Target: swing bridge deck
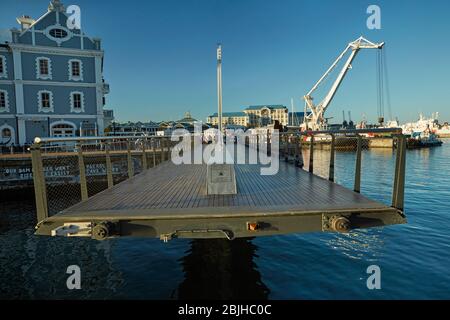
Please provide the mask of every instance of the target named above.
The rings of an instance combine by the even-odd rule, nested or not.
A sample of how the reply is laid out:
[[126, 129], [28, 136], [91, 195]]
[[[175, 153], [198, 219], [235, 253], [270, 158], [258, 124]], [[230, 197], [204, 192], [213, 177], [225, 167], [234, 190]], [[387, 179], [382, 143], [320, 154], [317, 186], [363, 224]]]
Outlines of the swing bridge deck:
[[[176, 165], [171, 161], [165, 161], [72, 206], [50, 217], [45, 213], [39, 217], [36, 234], [48, 236], [85, 236], [100, 240], [113, 237], [133, 236], [140, 237], [157, 237], [165, 241], [175, 238], [227, 238], [263, 236], [300, 232], [348, 232], [353, 229], [385, 226], [405, 223], [406, 219], [403, 213], [403, 199], [405, 159], [404, 137], [397, 136], [396, 166], [394, 176], [392, 205], [387, 205], [370, 199], [360, 194], [361, 156], [361, 139], [356, 150], [355, 189], [350, 190], [334, 182], [335, 133], [327, 131], [331, 137], [330, 160], [330, 178], [326, 179], [313, 174], [313, 152], [310, 153], [309, 168], [303, 169], [298, 161], [301, 156], [301, 135], [285, 135], [281, 137], [279, 171], [274, 175], [260, 175], [260, 164], [234, 164], [237, 188], [237, 194], [227, 195], [206, 195], [207, 164], [187, 164]], [[33, 168], [39, 170], [39, 155], [35, 149]], [[37, 206], [45, 209], [46, 202], [37, 194]], [[37, 192], [42, 191], [38, 175], [34, 175]], [[313, 141], [307, 146], [312, 152], [314, 147]]]

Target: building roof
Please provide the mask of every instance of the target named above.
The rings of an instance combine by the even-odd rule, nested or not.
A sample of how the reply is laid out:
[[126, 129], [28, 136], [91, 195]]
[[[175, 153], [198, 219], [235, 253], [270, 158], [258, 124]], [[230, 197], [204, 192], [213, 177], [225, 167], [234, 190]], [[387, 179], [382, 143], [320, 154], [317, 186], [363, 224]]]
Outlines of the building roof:
[[[222, 115], [224, 117], [246, 117], [247, 115], [243, 112], [223, 112]], [[210, 115], [210, 117], [218, 117], [218, 113], [213, 113], [215, 114]]]
[[249, 106], [244, 110], [259, 110], [263, 108], [276, 109], [287, 109], [287, 107], [283, 105], [256, 105], [254, 106]]
[[182, 123], [190, 123], [197, 122], [198, 120], [192, 117], [190, 113], [191, 112], [186, 112], [184, 116], [185, 117], [175, 122]]

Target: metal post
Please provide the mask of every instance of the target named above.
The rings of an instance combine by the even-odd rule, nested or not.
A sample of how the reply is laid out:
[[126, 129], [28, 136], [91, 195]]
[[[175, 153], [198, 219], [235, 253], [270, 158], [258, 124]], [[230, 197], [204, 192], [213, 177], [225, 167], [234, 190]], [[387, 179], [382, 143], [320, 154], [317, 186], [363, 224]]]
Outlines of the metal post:
[[38, 223], [47, 218], [48, 218], [48, 210], [46, 189], [44, 171], [43, 173], [43, 168], [41, 152], [39, 144], [33, 144], [31, 147], [32, 168], [34, 187], [36, 204], [37, 218]]
[[106, 168], [107, 178], [108, 188], [114, 187], [113, 186], [112, 166], [110, 155], [110, 145], [108, 142], [105, 147], [105, 152]]
[[146, 148], [147, 138], [143, 138], [142, 143], [142, 170], [146, 170], [148, 169], [147, 165], [147, 161]]
[[355, 168], [354, 192], [360, 193], [361, 179], [361, 166], [362, 146], [362, 138], [359, 134], [357, 137], [357, 150]]
[[299, 140], [300, 140], [298, 136], [296, 136], [294, 137], [295, 149], [295, 158], [294, 162], [295, 166], [299, 167], [300, 159], [299, 144]]
[[131, 148], [131, 143], [129, 139], [127, 142], [127, 161], [128, 173], [128, 177], [130, 178], [134, 176], [134, 171], [132, 159]]
[[260, 139], [258, 132], [256, 135], [256, 149], [257, 153], [259, 151], [259, 147]]
[[392, 206], [400, 210], [404, 210], [404, 192], [405, 178], [406, 156], [406, 140], [405, 136], [398, 136], [397, 141], [396, 163], [395, 170], [394, 185], [393, 189], [392, 202]]
[[84, 160], [82, 150], [82, 144], [77, 144], [78, 154], [79, 174], [80, 180], [81, 200], [83, 201], [88, 199], [88, 191], [87, 187], [86, 174]]
[[160, 157], [161, 161], [158, 163], [162, 163], [164, 161], [164, 157], [163, 146], [164, 138], [161, 137], [159, 140], [159, 145]]
[[335, 154], [335, 136], [333, 133], [331, 136], [330, 159], [329, 168], [329, 181], [334, 182], [334, 172]]
[[302, 147], [302, 136], [301, 133], [298, 137], [299, 141], [298, 139], [299, 156], [299, 161], [298, 166], [301, 168], [305, 167], [304, 166], [303, 154]]
[[152, 149], [153, 157], [153, 167], [157, 166], [156, 165], [156, 155], [155, 140], [153, 137], [151, 140]]
[[284, 157], [286, 162], [288, 161], [289, 153], [289, 138], [287, 134], [285, 134], [284, 137], [285, 142], [284, 151]]
[[314, 151], [314, 135], [311, 135], [310, 144], [310, 151], [309, 168], [309, 172], [312, 173], [313, 173], [313, 169]]
[[222, 136], [222, 74], [221, 69], [222, 55], [222, 51], [221, 46], [222, 45], [218, 44], [217, 51], [217, 81], [218, 103], [218, 127], [220, 139], [221, 140], [220, 144], [224, 143], [223, 142]]
[[169, 160], [170, 160], [171, 156], [171, 151], [170, 153], [171, 147], [171, 142], [170, 138], [167, 138], [167, 155], [166, 159]]

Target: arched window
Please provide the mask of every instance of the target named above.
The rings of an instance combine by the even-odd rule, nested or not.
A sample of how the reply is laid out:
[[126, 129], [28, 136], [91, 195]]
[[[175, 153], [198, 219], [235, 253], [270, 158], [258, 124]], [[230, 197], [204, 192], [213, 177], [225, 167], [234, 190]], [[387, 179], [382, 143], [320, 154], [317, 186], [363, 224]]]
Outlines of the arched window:
[[76, 127], [72, 124], [67, 122], [62, 122], [60, 123], [56, 123], [51, 126], [51, 136], [54, 137], [71, 137], [75, 136], [76, 131]]
[[0, 145], [11, 145], [15, 143], [14, 131], [13, 128], [8, 125], [4, 124], [6, 125], [0, 126]]
[[2, 138], [11, 138], [12, 134], [10, 129], [8, 128], [4, 128], [2, 131]]

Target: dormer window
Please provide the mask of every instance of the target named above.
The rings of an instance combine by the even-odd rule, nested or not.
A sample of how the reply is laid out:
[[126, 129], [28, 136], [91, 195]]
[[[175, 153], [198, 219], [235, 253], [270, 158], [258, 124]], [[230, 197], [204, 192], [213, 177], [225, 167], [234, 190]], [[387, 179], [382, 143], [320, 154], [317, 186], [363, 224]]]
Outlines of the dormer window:
[[49, 30], [49, 33], [52, 37], [60, 39], [63, 38], [67, 37], [68, 34], [67, 33], [64, 29], [56, 28]]
[[0, 54], [0, 78], [7, 78], [6, 64], [6, 60], [5, 56], [1, 56]]
[[52, 79], [51, 59], [44, 57], [39, 57], [37, 58], [36, 59], [36, 78], [45, 80]]
[[83, 70], [82, 61], [77, 59], [72, 59], [68, 61], [69, 75], [69, 80], [78, 81], [82, 81], [83, 79]]

